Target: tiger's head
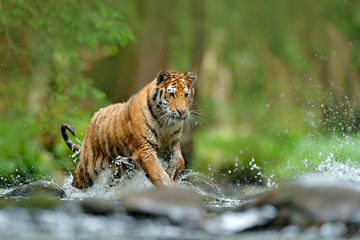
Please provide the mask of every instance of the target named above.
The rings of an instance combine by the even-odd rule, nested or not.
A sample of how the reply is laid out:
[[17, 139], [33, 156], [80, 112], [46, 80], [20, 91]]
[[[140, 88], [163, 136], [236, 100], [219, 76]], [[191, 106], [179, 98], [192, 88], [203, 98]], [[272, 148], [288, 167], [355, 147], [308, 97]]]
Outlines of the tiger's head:
[[175, 121], [180, 121], [185, 120], [190, 117], [190, 108], [193, 100], [194, 94], [194, 90], [192, 86], [198, 76], [195, 73], [189, 72], [185, 74], [179, 72], [173, 71], [160, 71], [157, 76], [155, 80], [155, 86], [150, 94], [151, 95], [151, 99], [155, 105], [155, 109], [156, 109], [160, 116], [159, 122], [160, 121], [169, 123]]

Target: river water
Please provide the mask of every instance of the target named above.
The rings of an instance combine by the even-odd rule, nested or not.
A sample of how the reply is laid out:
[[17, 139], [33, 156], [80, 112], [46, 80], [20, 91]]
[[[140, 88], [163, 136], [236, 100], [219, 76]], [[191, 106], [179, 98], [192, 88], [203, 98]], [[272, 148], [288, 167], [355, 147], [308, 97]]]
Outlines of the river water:
[[[334, 227], [330, 225], [329, 229], [308, 228], [304, 230], [291, 226], [274, 231], [229, 232], [224, 231], [214, 232], [210, 229], [199, 228], [184, 224], [173, 224], [170, 220], [149, 218], [139, 219], [120, 211], [110, 215], [98, 215], [83, 213], [74, 203], [89, 200], [99, 200], [103, 202], [117, 203], [121, 204], [123, 198], [135, 191], [153, 189], [152, 185], [143, 174], [138, 173], [129, 181], [121, 183], [114, 187], [109, 187], [110, 173], [103, 173], [93, 187], [85, 191], [78, 190], [71, 186], [72, 176], [67, 177], [62, 185], [67, 196], [61, 200], [62, 204], [54, 209], [37, 209], [27, 210], [23, 208], [13, 207], [3, 208], [0, 212], [0, 239], [116, 239], [235, 239], [239, 238], [250, 239], [317, 239], [330, 237], [334, 239], [339, 236], [338, 232], [333, 233]], [[206, 208], [231, 214], [233, 209], [243, 205], [251, 201], [248, 197], [263, 191], [268, 188], [249, 187], [245, 188], [232, 188], [234, 191], [218, 186], [205, 176], [189, 171], [186, 178], [191, 180], [184, 180], [178, 183], [181, 188], [190, 190], [206, 197], [207, 201], [204, 204]], [[298, 180], [306, 184], [326, 184], [330, 182], [345, 183], [356, 187], [360, 177], [360, 171], [358, 167], [338, 162], [330, 155], [327, 160], [322, 163], [311, 173], [302, 175]], [[232, 224], [231, 217], [214, 223], [218, 226], [223, 224], [227, 226]], [[254, 217], [250, 214], [244, 218], [244, 225]], [[2, 189], [0, 193], [6, 193], [10, 189]]]

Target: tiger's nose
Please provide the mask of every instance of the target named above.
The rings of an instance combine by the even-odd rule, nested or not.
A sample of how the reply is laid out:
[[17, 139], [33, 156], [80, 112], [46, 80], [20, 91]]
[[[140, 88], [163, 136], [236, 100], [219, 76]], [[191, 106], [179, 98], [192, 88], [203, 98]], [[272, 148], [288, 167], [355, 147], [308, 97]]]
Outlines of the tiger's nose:
[[176, 109], [176, 110], [180, 117], [187, 112], [185, 111], [187, 110], [182, 109]]

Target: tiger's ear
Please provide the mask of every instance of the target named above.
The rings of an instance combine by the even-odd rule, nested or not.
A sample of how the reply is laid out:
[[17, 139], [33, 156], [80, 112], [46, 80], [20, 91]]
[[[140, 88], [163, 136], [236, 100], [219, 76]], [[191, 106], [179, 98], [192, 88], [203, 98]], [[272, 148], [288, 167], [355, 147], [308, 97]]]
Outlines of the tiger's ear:
[[162, 70], [157, 74], [157, 84], [159, 84], [169, 79], [170, 79], [171, 75], [166, 71]]
[[192, 72], [188, 72], [187, 74], [186, 72], [185, 78], [192, 84], [196, 81], [197, 77], [197, 74]]

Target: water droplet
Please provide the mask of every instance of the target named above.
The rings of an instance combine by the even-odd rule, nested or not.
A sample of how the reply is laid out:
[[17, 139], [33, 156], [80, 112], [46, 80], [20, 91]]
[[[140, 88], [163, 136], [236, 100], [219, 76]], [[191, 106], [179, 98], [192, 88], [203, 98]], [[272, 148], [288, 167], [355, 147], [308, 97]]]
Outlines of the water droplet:
[[306, 159], [304, 159], [304, 164], [307, 169], [308, 167], [308, 160]]

